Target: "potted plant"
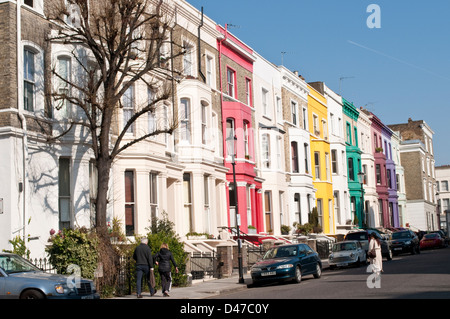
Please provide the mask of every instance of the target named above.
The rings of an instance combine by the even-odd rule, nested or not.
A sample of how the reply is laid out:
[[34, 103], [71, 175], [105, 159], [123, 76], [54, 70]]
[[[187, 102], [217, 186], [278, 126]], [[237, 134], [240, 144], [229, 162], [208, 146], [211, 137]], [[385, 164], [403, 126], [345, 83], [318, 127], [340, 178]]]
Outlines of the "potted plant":
[[253, 225], [249, 225], [248, 228], [248, 234], [256, 234], [257, 230], [256, 232], [256, 227], [252, 226]]
[[281, 225], [281, 234], [284, 235], [289, 235], [290, 231], [291, 231], [291, 227], [287, 225]]

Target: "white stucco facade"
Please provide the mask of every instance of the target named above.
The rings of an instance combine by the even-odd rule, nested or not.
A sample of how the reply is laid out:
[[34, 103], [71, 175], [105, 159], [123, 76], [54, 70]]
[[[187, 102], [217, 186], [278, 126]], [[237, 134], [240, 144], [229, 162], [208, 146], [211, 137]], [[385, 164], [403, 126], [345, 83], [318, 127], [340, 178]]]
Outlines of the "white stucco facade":
[[281, 235], [281, 225], [292, 226], [292, 221], [289, 213], [288, 206], [290, 195], [288, 191], [288, 185], [286, 181], [285, 148], [285, 139], [287, 135], [283, 125], [281, 79], [278, 67], [269, 62], [259, 55], [254, 63], [253, 78], [253, 89], [255, 117], [255, 128], [258, 132], [255, 135], [256, 144], [255, 153], [257, 162], [258, 174], [263, 180], [263, 211], [272, 210], [273, 235]]

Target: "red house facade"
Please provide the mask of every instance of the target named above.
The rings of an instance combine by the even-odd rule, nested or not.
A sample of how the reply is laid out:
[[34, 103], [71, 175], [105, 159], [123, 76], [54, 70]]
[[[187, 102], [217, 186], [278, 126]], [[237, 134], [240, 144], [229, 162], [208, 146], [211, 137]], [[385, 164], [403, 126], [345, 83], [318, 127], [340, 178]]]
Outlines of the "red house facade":
[[[228, 190], [228, 227], [236, 227], [236, 199], [240, 223], [240, 230], [245, 233], [249, 233], [249, 226], [253, 226], [259, 232], [264, 231], [264, 223], [262, 211], [262, 197], [261, 193], [262, 181], [256, 174], [255, 169], [256, 162], [254, 135], [256, 131], [254, 124], [254, 113], [252, 84], [253, 74], [253, 63], [256, 59], [253, 55], [253, 50], [228, 32], [227, 27], [216, 26], [222, 37], [218, 39], [220, 86], [222, 113], [223, 142], [224, 164], [229, 170], [227, 174]], [[234, 153], [235, 172], [237, 188], [237, 199], [234, 194], [233, 155]]]

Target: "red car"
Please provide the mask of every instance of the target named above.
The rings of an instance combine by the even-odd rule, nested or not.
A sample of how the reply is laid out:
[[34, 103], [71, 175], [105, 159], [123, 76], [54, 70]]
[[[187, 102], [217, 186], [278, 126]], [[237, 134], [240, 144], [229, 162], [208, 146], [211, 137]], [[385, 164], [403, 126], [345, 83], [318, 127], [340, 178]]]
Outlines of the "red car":
[[428, 248], [441, 248], [445, 246], [445, 242], [443, 238], [437, 233], [431, 233], [424, 235], [424, 236], [420, 242], [420, 247], [421, 249]]

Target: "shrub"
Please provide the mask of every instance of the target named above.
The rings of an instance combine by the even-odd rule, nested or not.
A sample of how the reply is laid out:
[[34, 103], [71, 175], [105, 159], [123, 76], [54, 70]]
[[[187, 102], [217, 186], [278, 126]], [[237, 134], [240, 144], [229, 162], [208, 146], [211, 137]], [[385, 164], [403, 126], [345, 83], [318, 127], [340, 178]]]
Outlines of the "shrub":
[[80, 267], [82, 278], [94, 279], [94, 273], [97, 267], [98, 255], [97, 250], [98, 241], [96, 235], [83, 228], [79, 229], [64, 229], [64, 230], [52, 235], [49, 240], [52, 244], [46, 248], [46, 252], [48, 253], [50, 262], [57, 270], [59, 274], [72, 274], [67, 271], [69, 265], [74, 264]]
[[[179, 270], [178, 275], [172, 268], [172, 282], [173, 286], [185, 286], [187, 283], [187, 275], [185, 274], [188, 255], [184, 249], [184, 244], [174, 230], [174, 223], [168, 220], [167, 214], [163, 213], [163, 217], [161, 219], [157, 219], [153, 224], [147, 236], [153, 255], [159, 252], [161, 244], [167, 243], [177, 265]], [[155, 278], [158, 286], [160, 282], [159, 274], [156, 266], [155, 271]]]
[[3, 249], [2, 252], [12, 253], [16, 254], [27, 259], [29, 259], [30, 255], [30, 250], [26, 248], [25, 240], [21, 238], [18, 234], [14, 239], [8, 241], [13, 246], [13, 250], [7, 250]]

